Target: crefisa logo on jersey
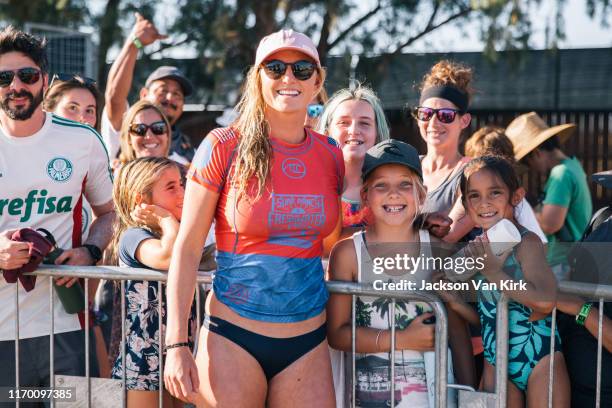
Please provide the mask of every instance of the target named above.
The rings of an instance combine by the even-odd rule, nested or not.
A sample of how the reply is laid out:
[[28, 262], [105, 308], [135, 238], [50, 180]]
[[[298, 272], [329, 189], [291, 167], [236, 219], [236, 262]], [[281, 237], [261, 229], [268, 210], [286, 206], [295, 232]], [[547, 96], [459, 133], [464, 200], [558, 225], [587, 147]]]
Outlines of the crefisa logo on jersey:
[[52, 158], [47, 165], [47, 172], [50, 178], [55, 181], [60, 182], [64, 182], [68, 180], [71, 176], [73, 171], [73, 167], [71, 162], [65, 158], [60, 157], [56, 158]]

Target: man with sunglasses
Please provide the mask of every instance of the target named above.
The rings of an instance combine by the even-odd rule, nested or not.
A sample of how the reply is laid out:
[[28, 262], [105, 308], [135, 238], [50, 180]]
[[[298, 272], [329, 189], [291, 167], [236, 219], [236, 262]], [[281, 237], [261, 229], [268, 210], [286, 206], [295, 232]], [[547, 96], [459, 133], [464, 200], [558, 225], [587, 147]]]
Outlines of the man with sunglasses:
[[[48, 65], [44, 41], [9, 26], [0, 32], [0, 270], [11, 270], [21, 268], [30, 258], [28, 244], [12, 240], [14, 232], [24, 227], [43, 228], [53, 233], [58, 246], [66, 250], [56, 259], [56, 264], [81, 265], [93, 265], [100, 260], [102, 252], [110, 240], [114, 211], [112, 201], [112, 181], [107, 154], [98, 134], [89, 127], [44, 112], [41, 105], [43, 93], [48, 83]], [[49, 277], [37, 276], [34, 289], [27, 291], [17, 282], [12, 284], [0, 279], [0, 367], [0, 386], [15, 386], [15, 284], [19, 293], [20, 386], [42, 386], [49, 382], [49, 323], [50, 319], [49, 296], [51, 281]], [[84, 375], [84, 336], [77, 314], [68, 314], [63, 307], [54, 290], [55, 370], [56, 374]], [[88, 199], [96, 218], [84, 243], [81, 236], [83, 194]], [[67, 287], [76, 284], [76, 278], [58, 278], [53, 283]]]
[[[132, 85], [134, 71], [138, 54], [142, 48], [166, 37], [160, 34], [154, 24], [135, 12], [136, 22], [121, 51], [109, 70], [105, 95], [106, 104], [101, 116], [101, 132], [106, 145], [112, 158], [116, 157], [119, 150], [119, 135], [124, 115], [128, 108], [127, 98]], [[139, 94], [140, 100], [147, 100], [160, 106], [172, 127], [169, 158], [184, 164], [190, 163], [195, 152], [188, 137], [177, 128], [176, 124], [183, 112], [184, 104], [184, 98], [192, 93], [193, 87], [191, 83], [178, 68], [171, 66], [161, 66], [150, 74]]]

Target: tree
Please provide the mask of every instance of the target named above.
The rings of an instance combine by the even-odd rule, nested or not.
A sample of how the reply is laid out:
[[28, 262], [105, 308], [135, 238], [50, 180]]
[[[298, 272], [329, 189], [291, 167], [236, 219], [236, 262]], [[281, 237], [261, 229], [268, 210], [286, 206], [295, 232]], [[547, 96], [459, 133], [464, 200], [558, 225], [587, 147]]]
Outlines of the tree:
[[[106, 0], [100, 15], [92, 16], [86, 0], [42, 0], [38, 1], [0, 0], [0, 4], [8, 2], [8, 7], [0, 6], [0, 20], [21, 26], [27, 21], [52, 24], [73, 28], [89, 25], [99, 28], [99, 47], [98, 52], [100, 84], [104, 85], [105, 63], [108, 50], [123, 41], [133, 22], [133, 10], [166, 24], [174, 39], [143, 55], [145, 61], [170, 48], [184, 46], [197, 50], [199, 70], [202, 74], [198, 84], [207, 88], [206, 94], [228, 94], [221, 84], [234, 81], [239, 83], [245, 68], [252, 63], [258, 42], [264, 36], [279, 29], [292, 27], [306, 33], [316, 40], [322, 63], [326, 64], [330, 54], [341, 55], [385, 54], [378, 67], [378, 73], [384, 75], [390, 60], [397, 54], [409, 51], [414, 43], [431, 35], [442, 27], [453, 25], [461, 28], [465, 22], [475, 20], [480, 23], [480, 37], [485, 45], [484, 51], [494, 60], [497, 50], [528, 48], [532, 28], [528, 8], [542, 0], [265, 0], [178, 0], [175, 7], [178, 13], [168, 13], [169, 1], [152, 2], [145, 0]], [[599, 17], [601, 24], [607, 25], [612, 5], [611, 0], [587, 0], [587, 11], [593, 19]], [[555, 0], [557, 5], [555, 27], [551, 29], [549, 42], [552, 46], [564, 35], [562, 12], [567, 0]], [[347, 70], [351, 59], [340, 62], [336, 59], [334, 63], [343, 63]]]
[[42, 23], [76, 29], [81, 25], [88, 22], [90, 15], [85, 0], [56, 0], [34, 1], [10, 0], [5, 0], [4, 3], [8, 3], [8, 6], [1, 5], [0, 9], [0, 20], [18, 27], [23, 27], [25, 23], [30, 22]]
[[[264, 36], [281, 28], [293, 27], [308, 34], [317, 41], [319, 53], [324, 66], [329, 55], [386, 54], [377, 70], [383, 76], [388, 64], [394, 55], [408, 51], [411, 45], [445, 26], [454, 25], [459, 27], [468, 20], [476, 19], [481, 24], [480, 36], [485, 46], [485, 52], [493, 59], [497, 50], [527, 48], [532, 30], [528, 8], [541, 0], [371, 0], [265, 0], [238, 0], [231, 2], [220, 0], [182, 0], [179, 4], [179, 15], [169, 31], [176, 36], [176, 43], [192, 45], [197, 50], [203, 70], [209, 76], [211, 84], [218, 84], [228, 70], [240, 78], [244, 68], [252, 63], [258, 42]], [[589, 0], [591, 16], [607, 13], [609, 0]], [[562, 37], [562, 13], [557, 14], [556, 38]], [[558, 10], [563, 9], [566, 0], [557, 0]]]

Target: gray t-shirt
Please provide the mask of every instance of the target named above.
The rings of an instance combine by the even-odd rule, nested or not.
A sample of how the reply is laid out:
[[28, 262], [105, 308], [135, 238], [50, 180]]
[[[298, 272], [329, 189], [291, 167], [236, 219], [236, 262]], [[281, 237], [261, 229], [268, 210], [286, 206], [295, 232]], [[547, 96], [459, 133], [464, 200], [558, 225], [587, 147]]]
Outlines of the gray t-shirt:
[[425, 202], [423, 206], [423, 212], [440, 212], [448, 216], [459, 194], [459, 183], [465, 164], [460, 163], [457, 169], [447, 176], [443, 182], [435, 189], [428, 191]]

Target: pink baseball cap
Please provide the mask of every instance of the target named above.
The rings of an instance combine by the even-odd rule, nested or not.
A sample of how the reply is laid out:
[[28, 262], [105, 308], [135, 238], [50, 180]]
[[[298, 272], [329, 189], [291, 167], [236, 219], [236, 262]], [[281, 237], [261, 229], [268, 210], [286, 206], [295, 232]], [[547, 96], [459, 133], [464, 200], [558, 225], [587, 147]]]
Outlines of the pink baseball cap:
[[301, 52], [314, 60], [319, 68], [321, 67], [319, 56], [316, 47], [310, 38], [301, 33], [289, 29], [287, 30], [281, 30], [264, 37], [259, 44], [256, 53], [255, 65], [259, 66], [267, 57], [276, 52], [284, 50], [295, 50]]

